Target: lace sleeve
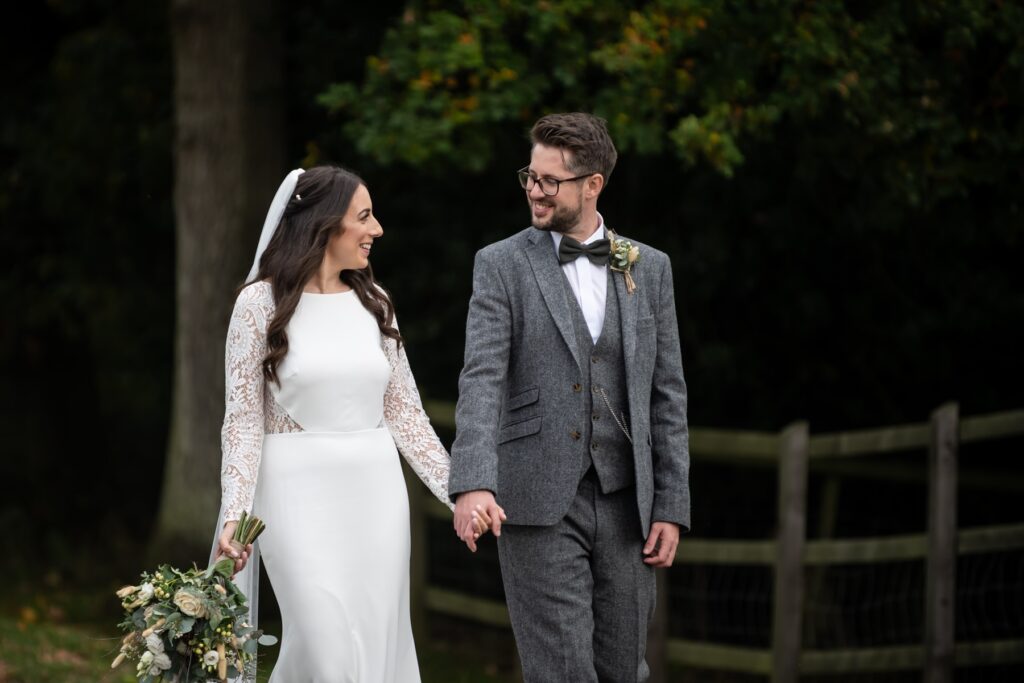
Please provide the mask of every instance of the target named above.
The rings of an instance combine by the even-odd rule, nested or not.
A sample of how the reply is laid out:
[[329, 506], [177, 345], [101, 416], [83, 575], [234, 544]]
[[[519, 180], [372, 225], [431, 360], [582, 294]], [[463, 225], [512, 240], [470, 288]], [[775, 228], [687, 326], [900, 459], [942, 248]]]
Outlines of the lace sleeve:
[[264, 433], [264, 382], [262, 362], [266, 354], [266, 329], [273, 310], [273, 302], [270, 285], [262, 282], [247, 287], [239, 294], [230, 321], [226, 345], [225, 372], [226, 407], [221, 437], [222, 451], [221, 486], [225, 522], [238, 520], [243, 510], [251, 511], [261, 458]]
[[392, 368], [391, 377], [384, 396], [384, 419], [399, 451], [416, 474], [439, 500], [453, 509], [447, 493], [450, 456], [438, 438], [425, 413], [405, 351], [392, 340], [383, 337], [382, 342], [384, 352]]

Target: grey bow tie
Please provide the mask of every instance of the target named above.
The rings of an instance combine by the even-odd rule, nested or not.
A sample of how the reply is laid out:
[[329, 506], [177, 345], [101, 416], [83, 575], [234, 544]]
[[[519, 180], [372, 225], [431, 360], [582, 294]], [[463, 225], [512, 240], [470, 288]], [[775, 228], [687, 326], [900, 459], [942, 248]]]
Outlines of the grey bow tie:
[[558, 259], [561, 264], [565, 264], [585, 255], [594, 265], [607, 265], [610, 252], [610, 241], [606, 239], [600, 239], [588, 244], [584, 244], [570, 237], [563, 236], [560, 242], [558, 250]]

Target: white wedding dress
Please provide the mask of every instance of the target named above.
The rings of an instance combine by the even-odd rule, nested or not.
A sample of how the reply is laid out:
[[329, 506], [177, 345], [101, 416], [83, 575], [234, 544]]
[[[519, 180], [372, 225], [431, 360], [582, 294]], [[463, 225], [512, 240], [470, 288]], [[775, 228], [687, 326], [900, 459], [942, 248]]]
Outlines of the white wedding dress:
[[262, 362], [267, 352], [266, 329], [275, 309], [270, 284], [259, 281], [238, 295], [229, 329], [226, 355], [227, 405], [222, 437], [222, 515], [224, 520], [237, 520], [242, 510], [251, 510], [268, 525], [258, 544], [281, 612], [283, 633], [271, 683], [407, 683], [420, 681], [409, 615], [409, 579], [410, 534], [408, 497], [396, 448], [436, 496], [450, 506], [447, 494], [448, 455], [425, 416], [405, 352], [381, 335], [376, 322], [353, 291], [336, 294], [303, 294], [287, 328], [289, 349], [278, 370], [281, 385], [263, 380]]

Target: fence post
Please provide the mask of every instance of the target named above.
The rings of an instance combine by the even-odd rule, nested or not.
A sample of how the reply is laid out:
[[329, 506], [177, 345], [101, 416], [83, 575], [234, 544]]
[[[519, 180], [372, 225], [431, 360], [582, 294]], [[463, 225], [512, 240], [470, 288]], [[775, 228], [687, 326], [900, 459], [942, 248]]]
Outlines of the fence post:
[[928, 477], [928, 553], [926, 562], [925, 651], [924, 683], [949, 683], [953, 681], [954, 659], [957, 510], [957, 481], [959, 433], [959, 408], [957, 403], [947, 403], [936, 409], [931, 416]]
[[648, 628], [646, 657], [650, 670], [649, 683], [667, 683], [667, 639], [669, 604], [669, 578], [667, 569], [660, 568], [654, 570], [656, 582], [656, 603], [653, 621]]
[[774, 589], [772, 646], [773, 654], [772, 683], [792, 683], [797, 680], [800, 656], [804, 585], [803, 566], [803, 554], [806, 537], [806, 512], [809, 429], [807, 421], [798, 421], [781, 431], [778, 476], [778, 534]]
[[427, 586], [427, 517], [424, 507], [422, 482], [403, 461], [403, 468], [409, 500], [410, 516], [411, 552], [409, 569], [410, 575], [410, 618], [415, 640], [425, 649], [428, 635], [426, 624], [426, 606], [425, 597]]
[[[817, 537], [822, 540], [834, 538], [838, 515], [841, 481], [838, 475], [833, 474], [825, 476], [821, 484], [820, 507], [817, 516]], [[805, 589], [804, 600], [805, 604], [823, 604], [832, 599], [826, 580], [829, 569], [827, 565], [805, 568]], [[837, 628], [842, 634], [842, 624], [834, 623], [836, 619], [824, 625], [821, 618], [811, 619], [812, 614], [805, 612], [805, 620], [802, 625], [802, 647], [813, 649], [819, 645], [822, 628]]]

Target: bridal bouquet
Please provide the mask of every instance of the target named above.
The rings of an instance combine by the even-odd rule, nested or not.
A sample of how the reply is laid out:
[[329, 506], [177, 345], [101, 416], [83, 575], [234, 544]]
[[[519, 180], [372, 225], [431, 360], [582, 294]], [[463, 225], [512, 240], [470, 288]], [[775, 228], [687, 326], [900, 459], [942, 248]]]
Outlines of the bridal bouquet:
[[[136, 662], [137, 676], [143, 683], [196, 683], [238, 677], [255, 660], [257, 645], [273, 645], [277, 640], [247, 624], [248, 608], [247, 599], [231, 580], [234, 564], [233, 559], [225, 558], [202, 570], [194, 567], [185, 572], [165, 564], [153, 572], [144, 572], [138, 585], [126, 586], [116, 592], [126, 613], [119, 627], [126, 632], [118, 654], [110, 668], [115, 668], [126, 661]], [[259, 518], [243, 515], [232, 539], [243, 547], [255, 540], [265, 527]]]

